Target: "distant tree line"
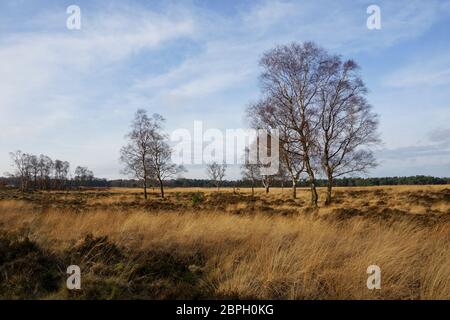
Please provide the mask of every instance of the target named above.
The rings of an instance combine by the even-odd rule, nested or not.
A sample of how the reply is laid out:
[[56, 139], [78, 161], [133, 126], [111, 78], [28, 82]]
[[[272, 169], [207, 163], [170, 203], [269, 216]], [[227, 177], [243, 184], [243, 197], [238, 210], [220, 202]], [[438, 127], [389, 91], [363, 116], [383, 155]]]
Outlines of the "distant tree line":
[[395, 177], [366, 178], [346, 178], [336, 179], [334, 183], [337, 186], [375, 186], [398, 185], [441, 185], [450, 184], [450, 178], [444, 178], [429, 176], [420, 175], [416, 175], [417, 176]]
[[[396, 177], [379, 177], [370, 178], [350, 177], [338, 178], [333, 181], [334, 185], [339, 187], [368, 186], [404, 185], [441, 185], [450, 184], [450, 177], [446, 178], [435, 177], [431, 176], [417, 175], [418, 176]], [[169, 187], [209, 187], [213, 186], [210, 179], [198, 179], [178, 178], [180, 179], [169, 180], [165, 183]], [[221, 183], [221, 187], [252, 188], [252, 181], [248, 179], [242, 179], [240, 180], [223, 180]], [[271, 182], [273, 187], [291, 187], [291, 183], [290, 179], [275, 179]], [[110, 180], [111, 186], [118, 186], [117, 181], [121, 181], [121, 186], [133, 187], [133, 181], [127, 185], [126, 180]], [[316, 182], [317, 187], [326, 187], [328, 182], [327, 179], [317, 179]], [[297, 184], [298, 187], [309, 187], [309, 183], [307, 179], [300, 179]], [[263, 184], [257, 186], [253, 184], [254, 187], [263, 187]]]
[[[450, 177], [445, 178], [421, 175], [416, 176], [394, 177], [373, 177], [369, 178], [353, 177], [348, 177], [338, 178], [333, 181], [334, 185], [339, 187], [368, 186], [404, 185], [441, 185], [450, 184]], [[194, 187], [205, 188], [215, 186], [210, 179], [199, 179], [180, 178], [176, 179], [171, 179], [166, 181], [166, 187]], [[252, 181], [247, 179], [242, 179], [238, 180], [221, 180], [221, 187], [225, 187], [252, 188]], [[139, 181], [133, 180], [110, 180], [108, 184], [112, 187], [140, 187]], [[291, 187], [291, 183], [290, 179], [275, 179], [272, 183], [272, 187]], [[328, 182], [327, 179], [317, 179], [316, 182], [317, 187], [326, 187]], [[309, 187], [309, 183], [307, 179], [301, 179], [297, 183], [298, 187]], [[254, 185], [254, 187], [263, 187], [263, 185]], [[158, 186], [154, 183], [149, 186]]]
[[48, 156], [42, 154], [38, 156], [18, 150], [15, 152], [11, 152], [10, 155], [14, 169], [13, 173], [7, 173], [8, 178], [2, 178], [2, 184], [7, 185], [12, 185], [20, 188], [22, 192], [33, 190], [50, 190], [55, 189], [60, 190], [77, 187], [88, 187], [102, 185], [107, 186], [107, 180], [96, 179], [93, 172], [86, 167], [77, 166], [72, 176], [70, 169], [70, 162], [57, 159], [53, 160]]
[[[347, 178], [339, 178], [334, 180], [334, 186], [343, 187], [374, 186], [405, 185], [443, 185], [450, 184], [450, 178], [445, 178], [420, 175], [415, 176], [395, 177], [384, 177], [362, 178], [357, 177]], [[111, 187], [124, 188], [142, 188], [142, 182], [134, 179], [115, 179], [111, 180], [96, 178], [83, 183], [82, 187], [103, 188]], [[210, 179], [200, 179], [178, 178], [165, 181], [166, 187], [189, 188], [195, 187], [202, 188], [206, 188], [214, 186]], [[247, 179], [240, 180], [222, 180], [221, 187], [252, 188], [252, 181]], [[19, 177], [0, 177], [0, 186], [20, 187], [21, 183]], [[291, 181], [288, 179], [284, 180], [274, 180], [272, 186], [275, 187], [291, 187]], [[72, 188], [80, 186], [74, 179], [69, 179], [66, 186]], [[317, 179], [316, 183], [318, 187], [324, 187], [328, 184], [326, 179]], [[307, 180], [301, 179], [297, 184], [298, 187], [309, 187]], [[148, 188], [159, 188], [156, 181], [149, 181]], [[254, 187], [263, 186], [253, 184]]]
[[[334, 186], [342, 187], [375, 186], [400, 185], [443, 185], [450, 184], [450, 177], [445, 178], [420, 175], [415, 176], [397, 177], [375, 177], [371, 178], [349, 177], [338, 178], [333, 181]], [[167, 186], [174, 187], [211, 187], [211, 180], [203, 179], [177, 179], [173, 180], [167, 181]], [[248, 179], [243, 179], [241, 180], [223, 180], [221, 186], [224, 187], [233, 187], [252, 188], [252, 181]], [[273, 187], [291, 187], [291, 183], [290, 179], [275, 179], [271, 182]], [[316, 187], [327, 187], [328, 179], [316, 179]], [[298, 187], [309, 187], [309, 183], [308, 179], [300, 179], [297, 184]], [[254, 187], [264, 187], [262, 184], [256, 185], [253, 184]]]

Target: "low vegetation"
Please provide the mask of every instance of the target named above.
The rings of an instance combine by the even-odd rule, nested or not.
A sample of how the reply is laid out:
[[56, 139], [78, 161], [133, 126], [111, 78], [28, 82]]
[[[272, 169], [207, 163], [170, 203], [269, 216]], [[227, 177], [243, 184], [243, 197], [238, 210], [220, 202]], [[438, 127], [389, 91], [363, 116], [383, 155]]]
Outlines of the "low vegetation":
[[[397, 186], [393, 187], [335, 188], [335, 202], [330, 206], [311, 207], [307, 189], [298, 189], [298, 199], [292, 199], [289, 189], [275, 188], [268, 194], [257, 188], [253, 197], [250, 189], [224, 189], [219, 193], [209, 189], [168, 189], [165, 198], [160, 198], [157, 191], [149, 190], [148, 201], [137, 189], [118, 189], [21, 193], [14, 190], [0, 189], [0, 298], [79, 299], [160, 299], [175, 298], [198, 299], [208, 298], [305, 299], [450, 299], [450, 189], [446, 186]], [[66, 267], [71, 264], [80, 265], [82, 279], [81, 290], [67, 290], [66, 285]], [[381, 267], [382, 281], [380, 290], [368, 290], [366, 268], [373, 264]], [[326, 188], [319, 188], [320, 199], [325, 199]]]

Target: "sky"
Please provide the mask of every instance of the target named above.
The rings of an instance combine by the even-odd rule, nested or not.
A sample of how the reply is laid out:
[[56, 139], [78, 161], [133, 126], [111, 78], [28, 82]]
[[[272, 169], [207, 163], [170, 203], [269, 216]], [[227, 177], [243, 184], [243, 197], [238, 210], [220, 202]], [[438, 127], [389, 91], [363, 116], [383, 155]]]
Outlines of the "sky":
[[[134, 113], [139, 107], [166, 117], [165, 129], [168, 133], [181, 128], [192, 130], [194, 121], [202, 121], [205, 128], [230, 129], [249, 127], [245, 117], [245, 108], [261, 94], [258, 77], [261, 72], [258, 62], [264, 52], [276, 46], [294, 42], [313, 41], [331, 52], [356, 61], [361, 67], [362, 76], [369, 90], [368, 99], [380, 117], [380, 135], [383, 142], [375, 151], [379, 166], [369, 172], [368, 176], [394, 176], [419, 175], [450, 176], [450, 1], [399, 0], [395, 1], [243, 1], [208, 0], [174, 1], [119, 1], [1, 0], [0, 5], [0, 175], [12, 171], [9, 152], [19, 150], [69, 161], [73, 170], [77, 165], [87, 166], [100, 178], [126, 178], [120, 172], [119, 151], [125, 140]], [[69, 30], [65, 24], [69, 16], [66, 11], [68, 5], [77, 5], [81, 10], [81, 29]], [[366, 23], [368, 16], [367, 7], [374, 4], [380, 8], [381, 29], [368, 29]], [[193, 165], [184, 176], [191, 178], [205, 178], [205, 168]], [[226, 178], [239, 179], [239, 169], [231, 166]]]

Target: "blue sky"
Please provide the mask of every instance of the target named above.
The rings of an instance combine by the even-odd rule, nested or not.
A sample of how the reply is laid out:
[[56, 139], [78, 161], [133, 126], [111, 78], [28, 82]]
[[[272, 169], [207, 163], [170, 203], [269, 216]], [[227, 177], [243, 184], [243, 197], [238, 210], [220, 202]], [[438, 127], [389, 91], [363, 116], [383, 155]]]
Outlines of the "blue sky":
[[[119, 152], [134, 112], [138, 107], [162, 114], [167, 120], [166, 131], [182, 128], [192, 129], [194, 120], [202, 120], [206, 128], [245, 128], [244, 109], [259, 96], [258, 77], [260, 70], [258, 61], [262, 53], [278, 44], [313, 40], [330, 51], [355, 60], [361, 65], [363, 77], [370, 91], [368, 99], [380, 117], [380, 130], [383, 144], [376, 152], [380, 165], [369, 174], [379, 176], [426, 174], [438, 176], [450, 176], [450, 16], [450, 1], [218, 1], [60, 1], [2, 0], [0, 6], [0, 174], [11, 170], [8, 152], [18, 149], [70, 161], [73, 168], [78, 165], [89, 166], [99, 177], [120, 178]], [[67, 30], [66, 25], [66, 7], [76, 3], [81, 9], [81, 30]], [[369, 30], [366, 26], [366, 9], [372, 3], [381, 8], [381, 30]], [[185, 177], [204, 177], [204, 168], [192, 167]], [[238, 169], [230, 169], [227, 178], [238, 178]]]

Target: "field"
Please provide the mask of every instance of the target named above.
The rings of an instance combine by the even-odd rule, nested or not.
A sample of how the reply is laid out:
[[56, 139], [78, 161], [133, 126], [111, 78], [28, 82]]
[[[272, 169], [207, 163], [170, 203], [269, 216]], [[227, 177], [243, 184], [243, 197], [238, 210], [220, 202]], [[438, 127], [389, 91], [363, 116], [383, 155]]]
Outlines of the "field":
[[[336, 188], [334, 194], [335, 202], [326, 208], [322, 202], [317, 210], [309, 207], [309, 192], [305, 189], [298, 190], [298, 199], [290, 199], [290, 189], [272, 189], [268, 195], [260, 188], [253, 198], [248, 189], [225, 189], [218, 192], [212, 189], [168, 189], [166, 199], [159, 199], [156, 188], [146, 202], [140, 189], [105, 189], [62, 192], [35, 192], [22, 194], [16, 190], [0, 189], [0, 298], [74, 299], [160, 299], [175, 298], [198, 299], [250, 298], [261, 299], [450, 299], [450, 186], [439, 186], [405, 186], [354, 188]], [[73, 263], [81, 267], [81, 290], [67, 290], [66, 285], [66, 268]], [[378, 265], [381, 269], [381, 290], [369, 290], [366, 285], [368, 265]], [[326, 190], [319, 189], [321, 200]]]

